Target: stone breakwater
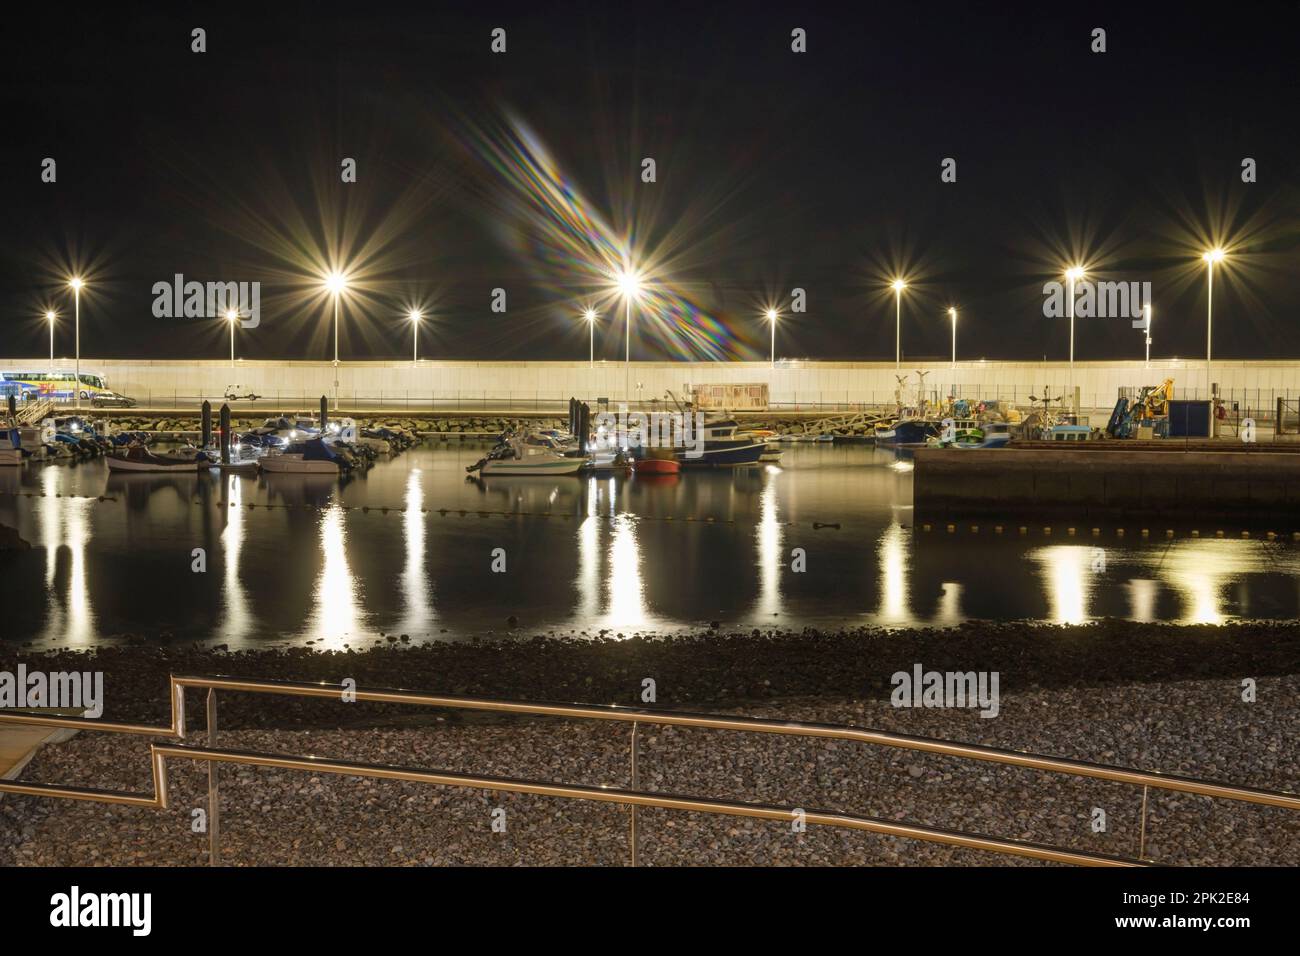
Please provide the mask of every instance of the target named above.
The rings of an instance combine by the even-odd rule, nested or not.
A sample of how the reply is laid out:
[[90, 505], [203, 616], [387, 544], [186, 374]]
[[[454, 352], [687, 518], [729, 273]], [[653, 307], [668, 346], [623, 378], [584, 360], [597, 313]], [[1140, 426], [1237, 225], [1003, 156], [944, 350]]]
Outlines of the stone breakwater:
[[[463, 418], [382, 416], [364, 417], [349, 416], [357, 421], [358, 428], [365, 430], [378, 428], [401, 429], [425, 436], [476, 437], [496, 436], [510, 429], [524, 427], [563, 428], [567, 424], [560, 418], [467, 417]], [[113, 431], [144, 431], [157, 433], [160, 438], [197, 434], [202, 426], [199, 417], [112, 415], [107, 418]], [[244, 432], [263, 426], [268, 416], [254, 417], [232, 417], [232, 429], [237, 432]], [[313, 411], [299, 413], [304, 417], [312, 417]]]

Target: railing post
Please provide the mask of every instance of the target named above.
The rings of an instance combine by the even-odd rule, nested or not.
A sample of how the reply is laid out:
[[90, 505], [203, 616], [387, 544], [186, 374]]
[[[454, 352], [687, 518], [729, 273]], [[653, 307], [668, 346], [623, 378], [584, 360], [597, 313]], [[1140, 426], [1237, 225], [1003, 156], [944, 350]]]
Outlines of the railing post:
[[[638, 723], [633, 720], [631, 731], [630, 754], [631, 776], [631, 790], [639, 790], [638, 753]], [[629, 832], [630, 864], [633, 868], [638, 866], [638, 852], [637, 807], [634, 803], [630, 808], [630, 827]]]
[[[209, 864], [213, 866], [220, 866], [219, 803], [218, 776], [219, 770], [219, 762], [208, 760], [208, 806]], [[217, 747], [216, 739], [217, 727], [216, 688], [209, 688], [206, 701], [207, 731], [207, 746], [213, 750]]]
[[1143, 791], [1138, 853], [1136, 859], [1143, 860], [1145, 855], [1145, 844], [1149, 787], [1148, 785], [1143, 785]]

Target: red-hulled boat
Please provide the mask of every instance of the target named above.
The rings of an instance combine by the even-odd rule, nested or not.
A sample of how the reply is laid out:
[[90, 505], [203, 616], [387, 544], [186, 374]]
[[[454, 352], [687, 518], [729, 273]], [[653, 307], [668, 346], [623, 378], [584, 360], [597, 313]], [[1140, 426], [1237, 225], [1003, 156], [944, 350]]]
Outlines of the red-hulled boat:
[[670, 458], [645, 458], [633, 460], [632, 466], [635, 473], [639, 475], [677, 475], [680, 470], [680, 463]]

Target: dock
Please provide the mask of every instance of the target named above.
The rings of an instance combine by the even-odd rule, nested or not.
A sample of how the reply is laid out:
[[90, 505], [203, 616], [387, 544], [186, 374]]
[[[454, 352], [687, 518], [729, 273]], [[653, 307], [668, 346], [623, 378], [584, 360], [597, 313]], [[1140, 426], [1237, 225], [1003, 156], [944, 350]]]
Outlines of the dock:
[[1300, 517], [1300, 453], [1296, 446], [1225, 446], [1202, 442], [1185, 450], [1181, 442], [1165, 442], [1162, 448], [1131, 448], [1130, 443], [1094, 442], [1057, 447], [1020, 447], [984, 450], [917, 449], [913, 482], [915, 512], [919, 519], [988, 515], [1070, 515], [1079, 517], [1196, 519], [1236, 518], [1253, 522]]

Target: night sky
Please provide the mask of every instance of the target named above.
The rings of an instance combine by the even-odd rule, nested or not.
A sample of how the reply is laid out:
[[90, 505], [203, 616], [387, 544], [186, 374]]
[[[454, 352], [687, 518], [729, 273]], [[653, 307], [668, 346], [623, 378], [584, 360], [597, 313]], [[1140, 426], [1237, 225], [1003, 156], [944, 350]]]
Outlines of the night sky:
[[[363, 296], [345, 310], [342, 357], [403, 358], [411, 353], [406, 308], [417, 299], [427, 308], [421, 355], [455, 359], [586, 359], [588, 331], [577, 315], [588, 291], [540, 268], [508, 211], [512, 184], [475, 153], [464, 131], [517, 116], [543, 141], [568, 180], [610, 223], [635, 218], [646, 249], [673, 240], [672, 283], [729, 327], [739, 354], [765, 359], [768, 332], [758, 312], [769, 300], [787, 307], [790, 288], [807, 289], [808, 312], [783, 319], [777, 354], [811, 359], [892, 359], [894, 311], [886, 280], [900, 270], [914, 283], [904, 302], [904, 353], [913, 359], [948, 357], [947, 305], [959, 306], [962, 358], [1066, 359], [1067, 323], [1042, 316], [1042, 285], [1070, 261], [1083, 261], [1097, 277], [1153, 283], [1155, 356], [1205, 356], [1205, 270], [1197, 257], [1209, 237], [1227, 244], [1232, 258], [1215, 285], [1215, 359], [1300, 357], [1300, 124], [1293, 5], [1151, 5], [888, 5], [461, 3], [412, 6], [331, 3], [169, 4], [153, 15], [110, 4], [50, 7], [4, 30], [0, 304], [6, 356], [47, 354], [46, 307], [63, 314], [56, 354], [71, 355], [71, 302], [59, 279], [75, 266], [92, 281], [83, 301], [82, 356], [224, 358], [226, 327], [214, 319], [154, 318], [152, 284], [172, 277], [263, 282], [261, 327], [239, 334], [239, 355], [262, 359], [331, 357], [326, 304], [294, 287], [315, 278], [293, 255], [342, 230], [383, 247]], [[1077, 359], [1142, 358], [1142, 335], [1124, 318], [1079, 320]], [[654, 336], [636, 336], [633, 358], [688, 357]], [[622, 326], [602, 322], [597, 355], [622, 358]], [[342, 158], [358, 160], [358, 182], [339, 182]], [[807, 29], [808, 53], [790, 52], [792, 28]], [[656, 159], [657, 183], [640, 183], [641, 158]], [[494, 286], [508, 291], [506, 314], [489, 311]], [[507, 53], [490, 52], [492, 28], [507, 29]], [[207, 29], [207, 53], [191, 53], [192, 28]], [[944, 157], [957, 159], [957, 183], [939, 181]], [[1093, 27], [1106, 28], [1107, 53], [1091, 53]], [[1241, 182], [1242, 158], [1257, 160], [1258, 182]], [[43, 158], [57, 160], [57, 183], [40, 181]]]

